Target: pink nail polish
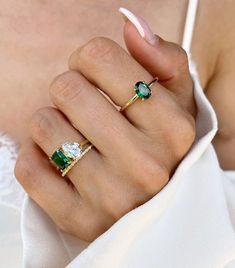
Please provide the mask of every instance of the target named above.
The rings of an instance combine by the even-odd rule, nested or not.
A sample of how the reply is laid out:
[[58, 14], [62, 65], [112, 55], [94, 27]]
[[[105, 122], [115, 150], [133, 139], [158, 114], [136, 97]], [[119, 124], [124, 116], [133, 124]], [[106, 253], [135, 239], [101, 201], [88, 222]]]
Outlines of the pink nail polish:
[[153, 45], [157, 42], [157, 36], [153, 34], [152, 30], [150, 28], [143, 18], [134, 14], [130, 11], [128, 9], [124, 8], [120, 7], [122, 8], [119, 8], [119, 12], [126, 18], [134, 25], [141, 36], [143, 38], [150, 44]]

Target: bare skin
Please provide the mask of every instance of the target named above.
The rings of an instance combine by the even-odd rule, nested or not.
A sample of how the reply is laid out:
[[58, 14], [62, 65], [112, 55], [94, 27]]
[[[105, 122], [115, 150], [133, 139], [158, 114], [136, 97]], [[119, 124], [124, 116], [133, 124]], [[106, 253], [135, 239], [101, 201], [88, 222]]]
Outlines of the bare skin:
[[[79, 1], [57, 1], [57, 3], [49, 1], [35, 1], [31, 4], [27, 1], [1, 1], [1, 17], [0, 72], [1, 93], [0, 120], [1, 130], [5, 131], [20, 144], [29, 136], [28, 127], [29, 121], [34, 111], [41, 107], [51, 104], [48, 93], [48, 86], [54, 76], [67, 69], [67, 59], [73, 50], [95, 36], [107, 36], [124, 47], [120, 16], [117, 12], [117, 8], [123, 5], [140, 14], [147, 19], [152, 29], [158, 34], [166, 39], [181, 44], [187, 1], [148, 1], [147, 6], [145, 1], [128, 1], [128, 7], [125, 1]], [[222, 167], [226, 169], [235, 169], [235, 157], [233, 153], [235, 146], [235, 124], [233, 119], [235, 115], [234, 101], [235, 39], [233, 32], [235, 5], [230, 1], [204, 1], [200, 2], [192, 50], [194, 59], [197, 63], [202, 85], [215, 108], [219, 119], [219, 131], [214, 142]]]

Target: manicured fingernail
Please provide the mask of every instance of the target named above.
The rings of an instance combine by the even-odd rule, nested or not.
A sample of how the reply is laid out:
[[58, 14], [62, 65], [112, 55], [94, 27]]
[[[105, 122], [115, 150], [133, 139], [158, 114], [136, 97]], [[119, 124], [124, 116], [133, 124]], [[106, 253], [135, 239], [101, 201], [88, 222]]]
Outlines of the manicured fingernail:
[[119, 8], [119, 12], [126, 18], [134, 25], [141, 36], [143, 38], [150, 44], [153, 45], [157, 42], [158, 39], [156, 35], [154, 35], [154, 34], [148, 25], [143, 18], [134, 14], [130, 11], [128, 9], [124, 8], [120, 7], [122, 8]]

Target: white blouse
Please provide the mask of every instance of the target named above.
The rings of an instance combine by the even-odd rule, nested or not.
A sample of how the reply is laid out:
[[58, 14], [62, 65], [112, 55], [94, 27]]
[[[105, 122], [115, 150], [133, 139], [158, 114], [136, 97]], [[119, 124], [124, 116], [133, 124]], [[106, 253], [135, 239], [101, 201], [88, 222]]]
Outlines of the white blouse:
[[[204, 94], [199, 81], [196, 67], [189, 52], [197, 6], [197, 1], [191, 0], [189, 4], [185, 27], [183, 46], [189, 54], [190, 71], [194, 84], [194, 95], [198, 110], [196, 121], [196, 139], [191, 149], [181, 162], [167, 185], [149, 201], [126, 214], [120, 219], [107, 231], [90, 244], [60, 231], [44, 212], [26, 195], [23, 204], [21, 225], [23, 245], [23, 262], [25, 268], [58, 268], [62, 267], [75, 268], [192, 268], [235, 268], [235, 171], [224, 171], [220, 168], [216, 154], [211, 142], [217, 131], [217, 119], [214, 111]], [[8, 139], [7, 145], [0, 146], [0, 202], [20, 208], [23, 193], [21, 187], [14, 181], [13, 170], [16, 153]], [[6, 143], [4, 135], [0, 140], [2, 144]], [[0, 264], [2, 257], [0, 252]]]

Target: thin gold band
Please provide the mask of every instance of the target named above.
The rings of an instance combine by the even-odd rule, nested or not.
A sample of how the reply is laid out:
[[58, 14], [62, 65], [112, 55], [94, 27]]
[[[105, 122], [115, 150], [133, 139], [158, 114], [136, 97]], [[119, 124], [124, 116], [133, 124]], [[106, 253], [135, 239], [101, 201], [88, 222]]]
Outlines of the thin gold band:
[[156, 82], [160, 79], [157, 77], [151, 81], [148, 85], [150, 87]]
[[84, 140], [79, 143], [81, 147], [82, 147], [90, 142], [86, 139]]
[[139, 99], [139, 97], [136, 93], [122, 108], [121, 106], [120, 112], [121, 112], [126, 109], [126, 108], [132, 104], [137, 100]]

